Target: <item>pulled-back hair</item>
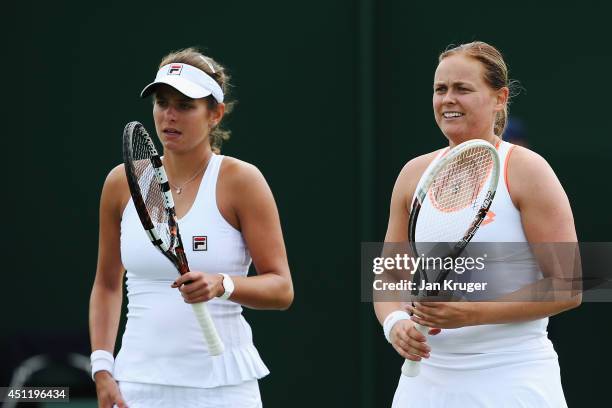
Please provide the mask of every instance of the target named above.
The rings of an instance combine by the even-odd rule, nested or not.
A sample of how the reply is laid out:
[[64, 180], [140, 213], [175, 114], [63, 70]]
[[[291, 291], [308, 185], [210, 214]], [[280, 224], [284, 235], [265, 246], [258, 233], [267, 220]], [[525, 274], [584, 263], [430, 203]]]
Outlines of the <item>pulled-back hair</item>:
[[[171, 52], [162, 58], [159, 67], [160, 68], [171, 63], [184, 63], [195, 67], [203, 71], [215, 80], [220, 86], [224, 93], [225, 107], [225, 114], [229, 114], [232, 110], [236, 102], [234, 101], [227, 101], [225, 97], [228, 93], [231, 86], [230, 80], [231, 78], [224, 67], [213, 59], [200, 52], [197, 48], [191, 47]], [[212, 150], [216, 153], [220, 153], [222, 143], [230, 138], [231, 131], [226, 129], [221, 128], [220, 123], [211, 129], [210, 136], [210, 143]], [[212, 95], [205, 97], [209, 110], [216, 110], [218, 103]]]
[[484, 42], [478, 41], [464, 44], [450, 48], [440, 54], [439, 58], [439, 62], [448, 57], [457, 54], [462, 54], [475, 59], [483, 65], [485, 71], [484, 78], [485, 82], [494, 90], [498, 90], [504, 87], [508, 87], [510, 91], [507, 103], [503, 111], [497, 113], [495, 120], [494, 131], [496, 135], [501, 137], [507, 125], [508, 119], [508, 106], [511, 97], [515, 96], [519, 92], [515, 88], [519, 87], [518, 81], [509, 79], [508, 68], [500, 52], [494, 47]]

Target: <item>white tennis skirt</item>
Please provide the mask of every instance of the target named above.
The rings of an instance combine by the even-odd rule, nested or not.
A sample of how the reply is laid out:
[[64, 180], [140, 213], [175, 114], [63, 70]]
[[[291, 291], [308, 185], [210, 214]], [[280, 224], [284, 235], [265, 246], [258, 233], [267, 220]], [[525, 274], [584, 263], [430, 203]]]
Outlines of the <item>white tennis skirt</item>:
[[120, 391], [128, 407], [133, 408], [262, 408], [262, 403], [257, 380], [251, 380], [240, 384], [208, 388], [196, 388], [127, 382], [123, 381], [119, 382]]
[[420, 375], [412, 378], [401, 375], [391, 408], [490, 408], [567, 408], [561, 384], [559, 364], [556, 357], [529, 361], [524, 361], [477, 369], [460, 369], [461, 363], [452, 369], [440, 366], [422, 365]]

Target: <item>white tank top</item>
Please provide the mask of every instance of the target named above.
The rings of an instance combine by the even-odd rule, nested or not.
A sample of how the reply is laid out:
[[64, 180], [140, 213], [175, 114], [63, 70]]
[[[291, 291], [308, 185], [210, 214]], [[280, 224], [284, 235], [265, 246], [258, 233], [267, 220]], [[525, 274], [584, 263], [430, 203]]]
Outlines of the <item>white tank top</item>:
[[[423, 361], [424, 364], [434, 364], [440, 366], [447, 366], [456, 360], [436, 358], [447, 353], [495, 353], [522, 352], [528, 360], [534, 356], [523, 352], [531, 350], [541, 356], [557, 356], [547, 335], [548, 317], [526, 322], [503, 324], [471, 326], [455, 329], [444, 329], [437, 335], [428, 337], [428, 341], [432, 349], [432, 358]], [[508, 190], [507, 173], [508, 158], [515, 145], [502, 141], [497, 147], [500, 158], [501, 169], [496, 194], [487, 217], [473, 238], [472, 242], [502, 243], [513, 242], [527, 242], [521, 221], [520, 213], [513, 203]], [[506, 280], [495, 279], [503, 288], [506, 293], [517, 289], [530, 282], [538, 269], [535, 258], [527, 246], [517, 245], [517, 251], [508, 251], [508, 245], [501, 244], [497, 247], [489, 244], [487, 248], [486, 273], [505, 276]], [[498, 364], [497, 358], [480, 357], [470, 360], [475, 368], [483, 368], [491, 364]], [[444, 149], [439, 153], [430, 166], [440, 158], [448, 149]], [[463, 360], [463, 367], [468, 368]], [[510, 264], [512, 271], [508, 270]]]
[[[253, 344], [251, 329], [242, 315], [242, 307], [237, 303], [216, 298], [207, 303], [212, 318], [225, 345], [225, 352], [219, 356], [210, 356], [191, 306], [185, 303], [179, 291], [170, 287], [179, 274], [174, 267], [150, 242], [141, 225], [131, 198], [124, 211], [121, 223], [121, 257], [127, 273], [128, 311], [126, 328], [123, 335], [121, 349], [116, 358], [114, 373], [116, 380], [122, 381], [206, 388], [236, 384], [265, 376], [269, 373]], [[203, 177], [192, 208], [179, 221], [180, 231], [191, 270], [212, 273], [224, 273], [234, 276], [246, 276], [252, 260], [241, 233], [224, 219], [217, 206], [216, 185], [223, 156], [213, 154]]]

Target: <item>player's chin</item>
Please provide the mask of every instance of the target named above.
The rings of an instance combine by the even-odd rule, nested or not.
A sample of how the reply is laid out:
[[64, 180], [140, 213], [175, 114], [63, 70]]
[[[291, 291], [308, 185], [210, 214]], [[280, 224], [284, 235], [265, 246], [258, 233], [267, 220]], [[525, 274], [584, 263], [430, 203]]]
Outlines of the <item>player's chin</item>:
[[458, 126], [453, 124], [447, 124], [439, 127], [448, 140], [456, 145], [466, 141], [470, 139], [470, 134], [464, 130], [466, 129], [462, 126]]
[[164, 146], [164, 151], [170, 151], [174, 153], [180, 153], [184, 152], [188, 150], [180, 140], [162, 140], [163, 148]]

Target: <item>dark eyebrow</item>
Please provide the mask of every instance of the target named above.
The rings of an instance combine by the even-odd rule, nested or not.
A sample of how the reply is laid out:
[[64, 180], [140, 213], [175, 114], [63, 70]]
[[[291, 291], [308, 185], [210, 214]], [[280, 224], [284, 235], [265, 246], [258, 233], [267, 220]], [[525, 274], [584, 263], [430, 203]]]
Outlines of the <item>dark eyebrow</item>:
[[[451, 86], [471, 86], [471, 84], [466, 82], [459, 81], [451, 83]], [[444, 82], [435, 82], [434, 85], [434, 87], [439, 86], [446, 86], [446, 83]]]

